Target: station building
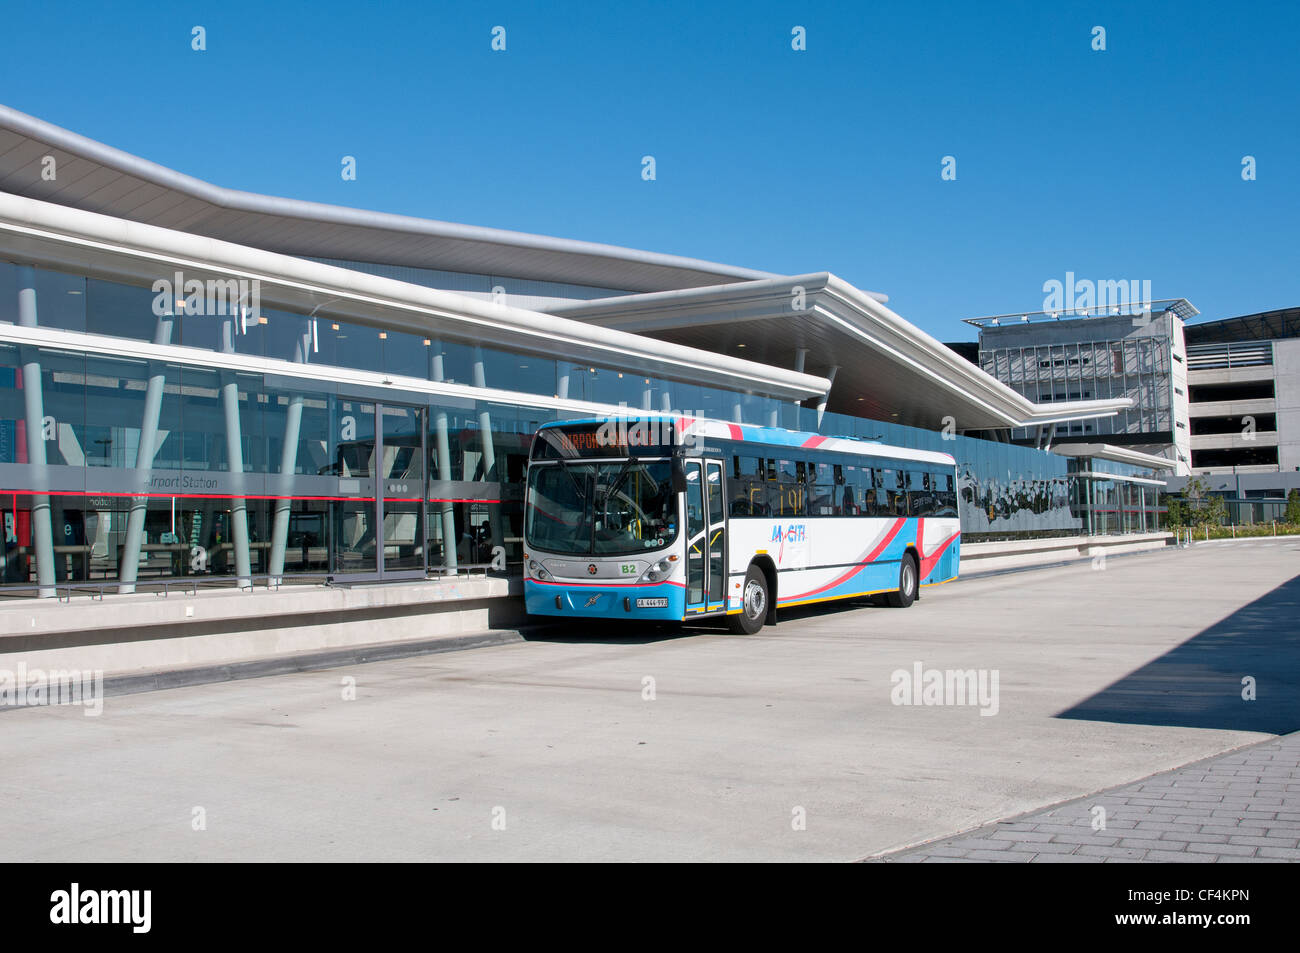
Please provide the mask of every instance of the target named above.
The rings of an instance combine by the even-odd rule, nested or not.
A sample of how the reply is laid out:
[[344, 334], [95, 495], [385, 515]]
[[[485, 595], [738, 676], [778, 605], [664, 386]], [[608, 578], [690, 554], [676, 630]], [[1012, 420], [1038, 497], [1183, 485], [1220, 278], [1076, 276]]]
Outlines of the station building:
[[1176, 473], [1187, 474], [1192, 462], [1185, 322], [1200, 313], [1185, 299], [1180, 298], [1115, 307], [1085, 308], [1067, 312], [1034, 312], [967, 319], [967, 323], [979, 328], [978, 361], [982, 368], [1030, 399], [1043, 403], [1126, 395], [1132, 406], [1107, 418], [1061, 422], [1050, 428], [1012, 429], [1012, 441], [1046, 447], [1054, 439], [1098, 440], [1169, 458]]
[[65, 582], [124, 593], [179, 577], [244, 588], [260, 580], [387, 581], [487, 565], [518, 572], [523, 471], [533, 431], [547, 420], [651, 411], [841, 435], [949, 452], [960, 464], [964, 532], [983, 536], [1148, 532], [1159, 527], [1158, 476], [1168, 460], [1097, 438], [1048, 448], [1013, 444], [1012, 434], [1064, 427], [1069, 435], [1105, 435], [1096, 423], [1132, 411], [1129, 394], [1027, 396], [894, 314], [883, 294], [863, 291], [828, 273], [781, 275], [664, 254], [258, 195], [214, 186], [0, 106], [0, 481], [4, 542], [0, 565], [5, 594], [54, 595]]

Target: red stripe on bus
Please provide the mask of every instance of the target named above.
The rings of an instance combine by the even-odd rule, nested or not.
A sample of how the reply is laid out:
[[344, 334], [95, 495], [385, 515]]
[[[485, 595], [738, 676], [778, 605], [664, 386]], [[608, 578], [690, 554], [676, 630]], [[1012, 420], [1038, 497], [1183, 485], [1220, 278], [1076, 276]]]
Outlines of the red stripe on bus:
[[925, 579], [930, 573], [938, 561], [955, 540], [960, 536], [960, 531], [951, 536], [941, 544], [937, 549], [927, 556], [922, 554], [921, 559], [921, 564], [919, 572], [919, 579]]
[[[166, 499], [260, 500], [320, 501], [355, 502], [374, 502], [376, 497], [349, 496], [283, 496], [250, 494], [142, 493], [115, 491], [58, 491], [38, 489], [20, 489], [14, 490], [6, 488], [2, 491], [18, 495], [57, 496], [76, 496], [133, 499], [145, 498]], [[501, 499], [457, 498], [436, 498], [427, 502], [476, 503], [501, 504]], [[387, 502], [421, 502], [420, 498], [404, 498], [386, 497]]]
[[874, 561], [897, 535], [907, 520], [900, 517], [879, 544], [862, 560], [854, 564], [852, 568], [827, 584], [807, 592], [797, 594], [778, 600], [778, 603], [802, 599], [812, 596], [841, 584], [854, 576], [864, 567]]

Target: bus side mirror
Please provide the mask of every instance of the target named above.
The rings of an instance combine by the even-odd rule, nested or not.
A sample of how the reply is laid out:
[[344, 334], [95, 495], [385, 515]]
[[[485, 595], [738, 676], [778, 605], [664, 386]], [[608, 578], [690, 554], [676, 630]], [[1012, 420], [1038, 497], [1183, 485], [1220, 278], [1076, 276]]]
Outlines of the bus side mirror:
[[671, 484], [673, 493], [681, 493], [687, 491], [687, 482], [685, 468], [683, 461], [679, 458], [673, 458], [671, 464]]

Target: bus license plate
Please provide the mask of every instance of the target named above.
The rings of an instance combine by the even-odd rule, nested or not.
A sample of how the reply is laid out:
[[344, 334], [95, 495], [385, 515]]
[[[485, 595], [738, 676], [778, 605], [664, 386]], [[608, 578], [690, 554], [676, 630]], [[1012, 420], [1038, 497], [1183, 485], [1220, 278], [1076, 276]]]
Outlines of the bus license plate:
[[636, 608], [668, 608], [668, 599], [665, 597], [651, 597], [649, 598], [636, 598]]

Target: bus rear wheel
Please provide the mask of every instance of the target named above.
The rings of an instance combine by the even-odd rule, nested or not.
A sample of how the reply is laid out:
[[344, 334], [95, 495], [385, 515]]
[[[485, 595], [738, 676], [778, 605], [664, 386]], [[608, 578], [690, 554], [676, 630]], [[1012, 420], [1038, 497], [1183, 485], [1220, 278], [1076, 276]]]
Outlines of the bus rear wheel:
[[889, 606], [897, 608], [905, 608], [911, 606], [916, 598], [918, 589], [919, 575], [915, 558], [908, 552], [900, 562], [898, 590], [887, 594], [886, 599]]
[[729, 627], [734, 634], [753, 634], [758, 632], [765, 623], [769, 607], [769, 596], [765, 574], [756, 566], [750, 566], [746, 575], [742, 589], [742, 606], [740, 612], [728, 616]]

